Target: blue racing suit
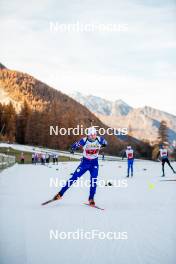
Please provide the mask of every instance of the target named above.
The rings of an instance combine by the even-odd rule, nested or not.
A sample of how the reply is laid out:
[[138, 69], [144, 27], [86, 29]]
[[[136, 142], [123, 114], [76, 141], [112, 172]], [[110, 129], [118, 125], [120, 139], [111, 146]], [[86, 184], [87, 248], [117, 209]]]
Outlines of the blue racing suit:
[[131, 169], [131, 176], [133, 176], [133, 169], [134, 157], [134, 153], [133, 149], [128, 150], [128, 148], [124, 153], [122, 159], [123, 159], [126, 155], [128, 164], [127, 171], [127, 177], [129, 177], [130, 171]]
[[72, 145], [72, 149], [74, 150], [78, 148], [83, 148], [83, 157], [81, 162], [73, 174], [71, 178], [67, 181], [65, 186], [60, 190], [59, 194], [62, 196], [76, 180], [82, 176], [86, 171], [90, 171], [90, 187], [89, 200], [94, 198], [95, 192], [96, 194], [97, 183], [97, 179], [99, 167], [98, 162], [98, 156], [100, 148], [106, 146], [107, 144], [106, 140], [105, 139], [101, 137], [97, 137], [94, 141], [91, 141], [86, 137], [77, 142]]

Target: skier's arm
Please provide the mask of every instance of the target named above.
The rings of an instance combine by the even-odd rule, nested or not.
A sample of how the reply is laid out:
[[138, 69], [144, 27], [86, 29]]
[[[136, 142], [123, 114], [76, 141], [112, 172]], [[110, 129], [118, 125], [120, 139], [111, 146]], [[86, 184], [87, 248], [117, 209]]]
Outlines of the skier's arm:
[[106, 147], [108, 143], [107, 142], [103, 137], [100, 137], [99, 140], [100, 145], [101, 143], [101, 147]]
[[85, 144], [85, 139], [84, 138], [80, 140], [81, 141], [76, 142], [71, 145], [71, 148], [73, 151], [78, 149], [79, 148], [84, 146]]

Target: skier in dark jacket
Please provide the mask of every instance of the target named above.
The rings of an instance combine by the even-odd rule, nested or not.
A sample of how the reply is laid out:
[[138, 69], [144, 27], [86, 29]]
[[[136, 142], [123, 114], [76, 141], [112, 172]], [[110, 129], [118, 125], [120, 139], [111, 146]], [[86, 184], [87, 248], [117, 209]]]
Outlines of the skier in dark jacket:
[[159, 156], [160, 156], [162, 164], [162, 174], [163, 172], [162, 177], [163, 177], [165, 176], [165, 172], [164, 167], [165, 167], [165, 163], [167, 163], [170, 168], [172, 169], [173, 173], [176, 173], [172, 166], [171, 165], [169, 160], [167, 147], [163, 145], [160, 145], [160, 147], [159, 151], [157, 155], [157, 158], [159, 158]]

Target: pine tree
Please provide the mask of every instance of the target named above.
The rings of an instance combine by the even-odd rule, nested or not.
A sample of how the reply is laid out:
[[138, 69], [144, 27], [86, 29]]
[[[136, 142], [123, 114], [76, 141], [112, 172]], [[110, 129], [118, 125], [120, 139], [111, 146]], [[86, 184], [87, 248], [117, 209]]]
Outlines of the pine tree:
[[41, 113], [39, 111], [33, 110], [30, 115], [28, 119], [27, 126], [26, 125], [25, 141], [32, 145], [41, 145], [41, 139], [43, 132], [41, 129], [40, 125], [41, 123]]
[[22, 108], [21, 109], [20, 113], [18, 114], [17, 121], [16, 138], [17, 142], [21, 144], [25, 144], [28, 143], [28, 137], [26, 137], [27, 128], [29, 120], [31, 114], [31, 110], [30, 110], [29, 106], [25, 100], [24, 103], [24, 104]]
[[9, 104], [5, 105], [0, 104], [0, 132], [1, 140], [10, 141], [10, 142], [14, 142], [15, 138], [16, 126], [16, 113], [15, 109], [12, 104], [11, 101]]
[[5, 131], [6, 129], [6, 134], [8, 138], [8, 139], [10, 142], [14, 142], [15, 138], [16, 128], [16, 112], [14, 107], [12, 103], [10, 102], [6, 107], [6, 127]]
[[163, 144], [161, 143], [167, 144], [168, 142], [168, 129], [166, 121], [162, 120], [164, 121], [161, 121], [160, 126], [158, 130], [158, 136], [159, 144]]
[[3, 135], [5, 134], [4, 130], [5, 132], [5, 124], [6, 126], [5, 121], [5, 113], [4, 115], [5, 111], [4, 104], [3, 106], [0, 102], [0, 139], [3, 140]]

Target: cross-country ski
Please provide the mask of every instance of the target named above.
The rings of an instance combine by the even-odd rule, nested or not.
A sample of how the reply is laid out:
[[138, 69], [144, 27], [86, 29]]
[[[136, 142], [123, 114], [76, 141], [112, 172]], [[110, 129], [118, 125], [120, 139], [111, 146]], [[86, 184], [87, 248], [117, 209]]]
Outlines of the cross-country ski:
[[96, 205], [91, 205], [88, 203], [83, 203], [83, 204], [93, 208], [101, 210], [105, 210], [105, 209]]

